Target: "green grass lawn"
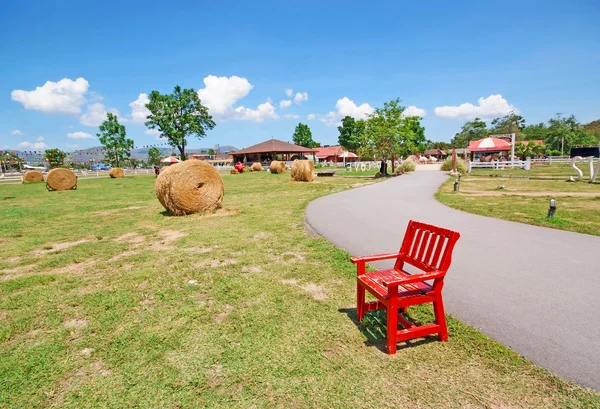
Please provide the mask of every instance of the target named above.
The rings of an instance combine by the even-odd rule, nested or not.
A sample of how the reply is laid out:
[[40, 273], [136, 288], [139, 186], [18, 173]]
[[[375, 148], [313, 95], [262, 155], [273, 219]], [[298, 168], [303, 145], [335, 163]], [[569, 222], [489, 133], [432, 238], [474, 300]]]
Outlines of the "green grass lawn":
[[[323, 178], [316, 183], [291, 183], [288, 174], [272, 175], [265, 172], [224, 176], [226, 191], [223, 209], [213, 214], [170, 217], [155, 198], [153, 177], [84, 180], [77, 191], [47, 192], [43, 184], [0, 186], [0, 408], [438, 408], [517, 407], [521, 408], [600, 407], [600, 396], [557, 378], [455, 319], [449, 318], [450, 340], [446, 344], [429, 339], [411, 342], [394, 356], [385, 355], [382, 315], [371, 315], [358, 327], [355, 322], [355, 271], [346, 254], [325, 240], [304, 234], [303, 210], [312, 199], [357, 185], [357, 179]], [[409, 313], [420, 322], [433, 319], [429, 308], [410, 308]]]
[[[549, 177], [553, 176], [558, 177], [564, 177], [565, 180], [570, 176], [577, 177], [577, 172], [568, 164], [555, 164], [551, 165], [533, 164], [531, 170], [525, 170], [521, 168], [507, 169], [501, 169], [497, 170], [493, 169], [473, 169], [470, 175], [477, 176], [523, 177]], [[585, 180], [589, 180], [589, 166], [587, 162], [578, 162], [578, 167], [583, 171]]]
[[[451, 207], [468, 212], [491, 217], [594, 235], [600, 235], [600, 183], [593, 184], [583, 181], [573, 183], [562, 180], [517, 179], [501, 178], [482, 178], [466, 176], [461, 179], [460, 192], [453, 192], [453, 185], [455, 178], [451, 178], [441, 186], [436, 196], [439, 201]], [[556, 199], [558, 209], [555, 217], [550, 219], [546, 218], [550, 199]], [[503, 190], [498, 188], [504, 186]]]

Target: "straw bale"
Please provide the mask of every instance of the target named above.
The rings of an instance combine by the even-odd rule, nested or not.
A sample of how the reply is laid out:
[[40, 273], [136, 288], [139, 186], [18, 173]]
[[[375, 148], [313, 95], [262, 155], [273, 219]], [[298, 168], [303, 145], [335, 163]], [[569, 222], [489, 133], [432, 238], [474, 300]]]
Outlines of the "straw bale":
[[259, 172], [263, 170], [262, 165], [260, 162], [254, 162], [251, 167], [251, 170], [257, 172]]
[[50, 170], [46, 177], [46, 183], [48, 190], [54, 190], [59, 191], [76, 189], [77, 185], [77, 178], [74, 172], [68, 169], [62, 168], [57, 168]]
[[220, 207], [223, 199], [224, 191], [223, 182], [217, 170], [206, 161], [188, 160], [170, 166], [162, 170], [156, 180], [155, 187], [157, 197], [162, 205], [174, 215], [182, 215], [199, 212], [211, 211]]
[[285, 172], [287, 168], [284, 162], [278, 161], [272, 161], [269, 168], [270, 172], [274, 174], [284, 173]]
[[240, 172], [236, 169], [235, 168], [230, 170], [230, 174], [239, 174]]
[[314, 180], [315, 169], [314, 164], [311, 160], [296, 160], [292, 163], [291, 170], [291, 177], [293, 181], [303, 181], [310, 182]]
[[123, 178], [124, 176], [124, 170], [118, 167], [114, 167], [116, 168], [112, 168], [109, 172], [109, 176], [112, 178]]
[[43, 180], [43, 174], [39, 171], [33, 170], [29, 170], [28, 172], [27, 170], [23, 176], [23, 183], [34, 182], [42, 182]]

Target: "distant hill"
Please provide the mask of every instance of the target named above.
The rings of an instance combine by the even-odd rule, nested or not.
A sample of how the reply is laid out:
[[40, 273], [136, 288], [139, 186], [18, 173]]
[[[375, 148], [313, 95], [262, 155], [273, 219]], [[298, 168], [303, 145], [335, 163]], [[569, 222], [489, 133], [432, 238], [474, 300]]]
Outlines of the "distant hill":
[[[104, 160], [104, 148], [100, 146], [77, 150], [69, 152], [67, 157], [70, 162], [78, 163], [83, 162], [87, 163], [91, 161], [100, 162]], [[43, 151], [13, 150], [6, 150], [15, 154], [24, 160], [28, 164], [38, 164], [42, 163]], [[147, 159], [149, 147], [144, 147], [131, 150], [131, 157], [134, 159], [143, 160]], [[233, 150], [238, 150], [234, 147], [229, 145], [224, 145], [215, 149], [216, 153], [228, 153]], [[157, 147], [163, 156], [168, 156], [173, 152], [177, 152], [177, 150], [167, 147]], [[186, 153], [207, 153], [209, 149], [215, 148], [198, 148], [186, 150]]]

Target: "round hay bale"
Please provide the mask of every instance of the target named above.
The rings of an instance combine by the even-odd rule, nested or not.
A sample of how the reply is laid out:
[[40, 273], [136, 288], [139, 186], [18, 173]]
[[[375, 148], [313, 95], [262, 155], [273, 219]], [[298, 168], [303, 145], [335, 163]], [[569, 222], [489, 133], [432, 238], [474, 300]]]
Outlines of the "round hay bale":
[[77, 187], [77, 178], [74, 172], [68, 169], [62, 168], [57, 168], [50, 170], [46, 177], [46, 183], [48, 190], [53, 190], [60, 191], [76, 189]]
[[315, 168], [314, 163], [310, 160], [296, 160], [292, 163], [291, 170], [291, 177], [293, 181], [303, 181], [310, 182], [314, 180], [314, 174]]
[[124, 177], [124, 173], [123, 169], [116, 167], [117, 168], [112, 168], [109, 172], [109, 176], [112, 178], [122, 178]]
[[254, 172], [259, 172], [263, 170], [262, 165], [260, 162], [256, 162], [252, 164], [251, 169]]
[[239, 171], [238, 170], [234, 168], [235, 169], [231, 169], [230, 172], [230, 174], [239, 174]]
[[23, 183], [38, 182], [42, 182], [43, 180], [43, 175], [40, 171], [30, 170], [23, 175]]
[[206, 162], [197, 160], [188, 160], [170, 166], [162, 170], [156, 180], [155, 186], [157, 198], [163, 206], [173, 214], [179, 216], [199, 212], [211, 211], [220, 207], [223, 199], [224, 191], [223, 182], [217, 170], [211, 165]]
[[269, 167], [270, 172], [274, 174], [284, 173], [285, 172], [287, 168], [284, 162], [278, 161], [272, 161]]

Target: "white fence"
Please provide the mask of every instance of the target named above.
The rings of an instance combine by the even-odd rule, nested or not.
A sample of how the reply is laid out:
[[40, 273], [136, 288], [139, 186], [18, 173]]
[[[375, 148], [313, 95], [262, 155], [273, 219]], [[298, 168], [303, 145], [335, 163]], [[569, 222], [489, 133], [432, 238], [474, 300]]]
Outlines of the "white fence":
[[493, 169], [497, 170], [501, 169], [520, 168], [527, 170], [531, 170], [531, 159], [527, 159], [526, 161], [502, 161], [480, 162], [476, 162], [472, 161], [468, 162], [468, 172], [470, 173], [472, 169]]

